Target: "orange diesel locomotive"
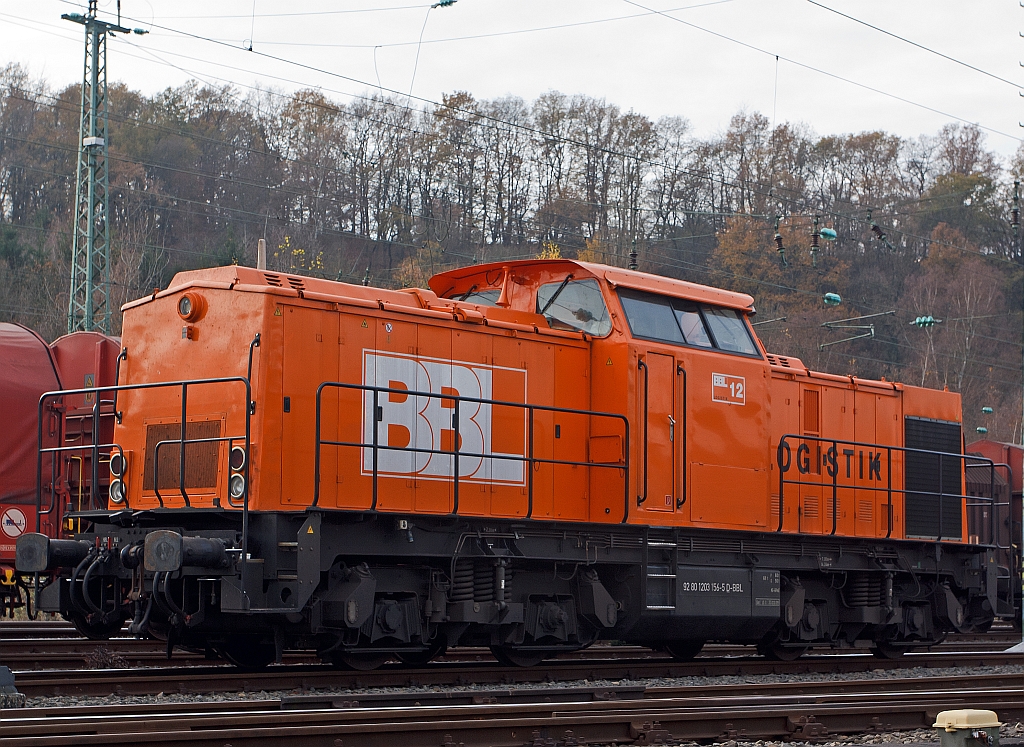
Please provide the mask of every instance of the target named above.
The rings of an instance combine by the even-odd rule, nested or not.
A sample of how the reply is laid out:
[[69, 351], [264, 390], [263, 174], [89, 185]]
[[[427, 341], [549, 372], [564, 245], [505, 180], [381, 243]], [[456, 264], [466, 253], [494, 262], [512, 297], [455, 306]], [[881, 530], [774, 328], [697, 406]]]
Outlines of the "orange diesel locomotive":
[[[28, 534], [17, 543], [21, 571], [59, 571], [39, 595], [39, 607], [74, 617], [100, 635], [133, 617], [133, 629], [216, 652], [239, 665], [261, 667], [292, 647], [315, 648], [328, 660], [354, 667], [374, 667], [390, 657], [421, 663], [455, 644], [487, 645], [501, 661], [527, 665], [603, 638], [637, 642], [691, 658], [707, 640], [756, 643], [767, 656], [794, 658], [811, 646], [865, 646], [886, 657], [1015, 614], [992, 531], [1006, 508], [964, 494], [964, 461], [996, 471], [996, 464], [963, 456], [959, 394], [809, 371], [799, 360], [767, 354], [753, 332], [751, 296], [638, 272], [568, 260], [532, 260], [467, 267], [433, 276], [429, 289], [384, 290], [235, 266], [179, 273], [169, 288], [124, 307], [122, 384], [97, 393], [116, 405], [109, 510], [79, 512], [89, 528], [69, 541]], [[968, 502], [986, 502], [989, 510], [968, 512]]]

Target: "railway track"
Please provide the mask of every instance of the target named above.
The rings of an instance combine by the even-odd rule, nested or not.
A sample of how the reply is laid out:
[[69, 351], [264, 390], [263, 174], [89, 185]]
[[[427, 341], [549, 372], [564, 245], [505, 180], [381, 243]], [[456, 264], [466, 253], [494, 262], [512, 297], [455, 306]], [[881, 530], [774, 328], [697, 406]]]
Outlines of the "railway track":
[[[16, 620], [0, 620], [0, 642], [11, 640], [37, 637], [42, 638], [82, 638], [73, 625], [62, 620], [38, 620], [34, 621]], [[1011, 625], [999, 622], [985, 633], [951, 634], [946, 637], [946, 642], [967, 642], [991, 640], [1004, 640], [1018, 643], [1023, 635]], [[127, 626], [123, 632], [127, 637]]]
[[[0, 622], [0, 663], [17, 670], [97, 668], [136, 668], [168, 665], [166, 645], [162, 641], [136, 639], [126, 636], [98, 642], [81, 638], [72, 626], [62, 623], [36, 622], [24, 623]], [[979, 652], [1002, 651], [1020, 640], [1020, 636], [1011, 630], [1000, 630], [981, 635], [951, 636], [943, 643], [930, 649], [934, 651], [950, 650]], [[590, 648], [569, 654], [560, 655], [560, 659], [588, 659], [614, 657], [633, 659], [665, 658], [665, 654], [640, 646], [617, 646], [599, 644]], [[487, 648], [461, 647], [450, 651], [440, 660], [451, 662], [494, 661]], [[705, 647], [702, 658], [752, 656], [755, 647], [711, 644]], [[176, 649], [171, 660], [176, 665], [201, 665], [210, 663], [203, 654]], [[308, 664], [320, 662], [313, 652], [292, 652], [285, 655], [286, 664]], [[831, 655], [823, 650], [819, 655]]]
[[262, 744], [342, 747], [346, 744], [391, 746], [399, 741], [408, 747], [535, 745], [565, 747], [582, 744], [656, 744], [673, 740], [782, 739], [789, 741], [820, 741], [831, 735], [930, 727], [938, 710], [979, 707], [996, 710], [1004, 720], [1024, 718], [1024, 693], [1019, 676], [978, 674], [966, 688], [962, 677], [929, 677], [916, 679], [720, 685], [693, 687], [613, 687], [474, 690], [467, 693], [388, 693], [360, 696], [358, 701], [332, 696], [302, 696], [275, 700], [6, 710], [0, 732], [0, 746], [160, 743], [164, 746], [215, 747]]
[[15, 671], [17, 689], [29, 697], [185, 694], [275, 691], [310, 691], [330, 689], [482, 685], [508, 686], [513, 684], [586, 681], [635, 681], [693, 676], [706, 676], [866, 672], [881, 669], [980, 667], [1024, 664], [1024, 654], [943, 651], [908, 654], [898, 660], [880, 660], [868, 654], [842, 654], [804, 657], [794, 662], [776, 662], [757, 657], [700, 658], [690, 662], [677, 662], [667, 658], [631, 659], [609, 657], [602, 659], [553, 659], [533, 668], [505, 667], [489, 662], [459, 662], [439, 661], [415, 669], [393, 664], [371, 671], [337, 670], [325, 665], [275, 665], [262, 672], [244, 672], [227, 666], [155, 667], [136, 669]]

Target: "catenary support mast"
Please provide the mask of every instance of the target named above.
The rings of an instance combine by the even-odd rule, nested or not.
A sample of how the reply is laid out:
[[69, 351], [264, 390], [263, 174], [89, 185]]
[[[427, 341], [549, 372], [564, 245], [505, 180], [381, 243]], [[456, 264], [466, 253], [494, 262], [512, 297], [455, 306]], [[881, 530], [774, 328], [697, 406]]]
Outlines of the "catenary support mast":
[[96, 330], [109, 334], [111, 329], [109, 261], [110, 251], [108, 211], [108, 167], [107, 158], [108, 140], [106, 40], [108, 32], [130, 33], [131, 29], [97, 19], [97, 0], [90, 0], [87, 15], [63, 13], [62, 18], [83, 25], [85, 30], [84, 73], [82, 85], [80, 131], [74, 216], [72, 270], [67, 331]]

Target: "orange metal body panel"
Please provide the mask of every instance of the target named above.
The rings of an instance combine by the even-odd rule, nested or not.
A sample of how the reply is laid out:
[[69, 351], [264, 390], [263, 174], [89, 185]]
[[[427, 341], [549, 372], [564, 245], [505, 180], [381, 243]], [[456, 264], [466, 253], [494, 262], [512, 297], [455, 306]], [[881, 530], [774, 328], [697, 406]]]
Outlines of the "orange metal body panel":
[[[257, 331], [262, 337], [254, 356], [250, 509], [299, 511], [310, 505], [315, 489], [316, 391], [323, 381], [383, 387], [374, 404], [372, 392], [327, 386], [321, 396], [321, 439], [349, 444], [321, 448], [319, 506], [332, 509], [365, 510], [372, 508], [374, 461], [368, 447], [376, 420], [379, 446], [414, 447], [422, 452], [379, 450], [377, 511], [440, 514], [454, 511], [455, 409], [460, 423], [458, 512], [463, 515], [619, 523], [627, 510], [630, 523], [768, 531], [778, 528], [779, 495], [775, 448], [783, 434], [902, 446], [904, 415], [960, 422], [959, 395], [810, 372], [798, 361], [633, 339], [616, 288], [634, 288], [752, 313], [752, 299], [745, 295], [600, 265], [558, 260], [467, 267], [433, 277], [430, 290], [391, 291], [235, 267], [180, 273], [168, 290], [125, 306], [123, 383], [245, 376], [250, 342]], [[880, 467], [876, 452], [856, 447], [835, 460], [844, 480], [836, 501], [835, 534], [903, 537], [899, 492], [894, 493], [891, 522], [885, 482], [902, 487], [902, 458]], [[598, 282], [611, 319], [611, 332], [603, 338], [552, 328], [537, 311], [537, 288], [570, 276]], [[808, 484], [786, 489], [782, 524], [785, 531], [818, 534], [833, 532], [832, 482], [820, 444], [805, 442], [798, 456]], [[246, 408], [240, 384], [221, 384], [188, 391], [189, 421], [216, 420], [222, 436], [238, 434]], [[180, 422], [180, 389], [125, 392], [118, 409], [147, 412], [146, 426]], [[116, 436], [134, 455], [128, 487], [132, 507], [154, 506], [158, 497], [144, 485], [146, 432], [126, 419]], [[542, 410], [532, 413], [534, 458], [592, 464], [526, 464], [500, 455], [528, 456], [531, 420], [525, 407], [444, 399], [453, 396], [625, 415], [629, 422], [629, 450], [622, 420]], [[188, 491], [193, 505], [223, 505], [227, 481], [227, 444], [216, 448], [216, 484]], [[177, 302], [186, 291], [202, 294], [208, 305], [204, 317], [187, 324], [177, 315]], [[500, 307], [451, 300], [479, 290], [500, 291]], [[177, 490], [162, 490], [166, 505], [183, 505]], [[623, 483], [628, 458], [630, 485]]]

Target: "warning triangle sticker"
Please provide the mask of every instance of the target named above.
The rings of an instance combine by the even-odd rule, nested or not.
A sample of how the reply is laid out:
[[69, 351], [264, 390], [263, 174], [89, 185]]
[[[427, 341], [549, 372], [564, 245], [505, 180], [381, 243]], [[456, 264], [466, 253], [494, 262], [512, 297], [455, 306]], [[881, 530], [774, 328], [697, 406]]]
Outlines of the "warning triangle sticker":
[[281, 308], [280, 307], [276, 307], [275, 309], [274, 316], [282, 316]]
[[613, 364], [613, 362], [611, 358], [609, 357], [607, 360], [606, 365], [608, 366], [612, 366]]
[[361, 325], [362, 328], [367, 328], [368, 326], [366, 319], [363, 319]]
[[307, 530], [307, 534], [314, 534], [314, 531], [312, 526], [309, 526]]

